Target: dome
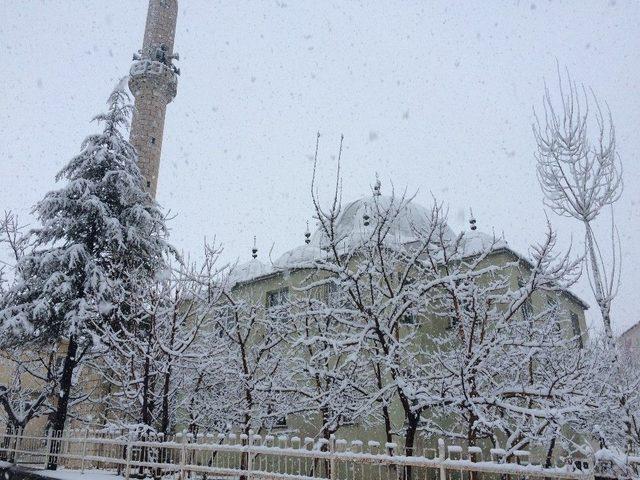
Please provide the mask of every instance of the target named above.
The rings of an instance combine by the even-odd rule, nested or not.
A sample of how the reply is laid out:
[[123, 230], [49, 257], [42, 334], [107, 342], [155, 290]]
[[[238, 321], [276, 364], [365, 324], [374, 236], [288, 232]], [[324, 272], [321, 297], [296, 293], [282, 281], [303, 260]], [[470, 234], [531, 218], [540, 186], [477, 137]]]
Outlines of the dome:
[[[374, 218], [377, 212], [383, 212], [400, 208], [397, 216], [393, 221], [392, 228], [386, 238], [389, 243], [398, 244], [405, 244], [416, 240], [415, 231], [427, 231], [431, 226], [431, 211], [416, 203], [404, 201], [400, 198], [380, 195], [364, 197], [349, 203], [344, 207], [337, 221], [336, 229], [339, 242], [345, 246], [353, 246], [363, 241], [374, 229]], [[326, 243], [326, 234], [319, 228], [312, 237], [312, 245], [322, 248]], [[456, 234], [448, 227], [446, 233], [449, 238], [454, 239]], [[366, 221], [367, 216], [370, 220]]]
[[274, 263], [275, 267], [283, 269], [292, 268], [303, 268], [311, 265], [316, 260], [322, 257], [324, 254], [321, 249], [314, 245], [306, 245], [306, 244], [297, 247], [284, 253]]
[[230, 273], [229, 277], [230, 283], [235, 284], [245, 282], [269, 273], [272, 272], [270, 268], [262, 262], [257, 259], [252, 259], [250, 261], [236, 265]]
[[487, 249], [498, 250], [496, 249], [507, 247], [507, 243], [504, 239], [475, 230], [476, 231], [465, 232], [462, 240], [463, 248], [463, 252], [465, 256], [476, 255], [486, 251]]

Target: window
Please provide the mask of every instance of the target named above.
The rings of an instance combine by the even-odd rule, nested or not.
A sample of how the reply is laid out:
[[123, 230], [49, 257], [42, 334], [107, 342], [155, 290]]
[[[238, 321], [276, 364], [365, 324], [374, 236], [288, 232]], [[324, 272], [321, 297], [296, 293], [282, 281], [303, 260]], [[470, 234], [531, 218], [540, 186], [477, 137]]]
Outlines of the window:
[[404, 325], [413, 325], [417, 323], [417, 310], [413, 305], [408, 308], [400, 319], [400, 323]]
[[401, 317], [400, 322], [401, 324], [408, 325], [412, 325], [416, 323], [416, 315], [412, 312], [409, 310]]
[[151, 137], [151, 143], [153, 146], [156, 142], [156, 138], [155, 137]]
[[274, 414], [274, 409], [273, 405], [268, 405], [267, 408], [267, 414], [273, 416], [270, 418], [275, 418], [273, 425], [272, 423], [272, 428], [286, 428], [287, 426], [287, 419], [286, 415], [281, 416], [277, 417]]
[[583, 346], [582, 335], [578, 314], [574, 312], [570, 312], [570, 317], [573, 330], [573, 334], [576, 338], [577, 343], [580, 348], [584, 347]]
[[280, 306], [286, 303], [288, 299], [288, 286], [280, 289], [274, 290], [267, 292], [267, 308], [271, 308], [275, 307]]
[[266, 295], [266, 307], [270, 318], [276, 318], [282, 315], [282, 306], [285, 305], [288, 300], [288, 295], [289, 291], [288, 286], [277, 290], [268, 291]]

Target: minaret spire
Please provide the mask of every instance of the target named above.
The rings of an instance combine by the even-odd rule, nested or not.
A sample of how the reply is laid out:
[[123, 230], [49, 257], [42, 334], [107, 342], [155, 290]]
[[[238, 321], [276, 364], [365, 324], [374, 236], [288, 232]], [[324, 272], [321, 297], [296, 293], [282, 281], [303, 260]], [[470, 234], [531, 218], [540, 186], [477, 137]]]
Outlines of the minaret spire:
[[130, 71], [129, 87], [135, 98], [135, 111], [133, 116], [130, 139], [138, 154], [140, 168], [145, 180], [145, 185], [151, 196], [155, 198], [158, 177], [166, 109], [167, 104], [173, 100], [177, 91], [177, 77], [179, 70], [173, 64], [173, 59], [178, 60], [178, 55], [173, 53], [178, 7], [177, 0], [149, 0], [145, 31], [142, 49], [135, 55]]

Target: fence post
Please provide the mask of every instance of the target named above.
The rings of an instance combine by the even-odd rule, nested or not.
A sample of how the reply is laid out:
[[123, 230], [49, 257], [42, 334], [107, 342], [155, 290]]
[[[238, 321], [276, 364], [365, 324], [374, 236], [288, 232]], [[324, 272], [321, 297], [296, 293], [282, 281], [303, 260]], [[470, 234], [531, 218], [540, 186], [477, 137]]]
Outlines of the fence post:
[[132, 455], [132, 441], [131, 443], [132, 433], [128, 432], [126, 444], [126, 452], [125, 475], [125, 480], [129, 480], [130, 479], [130, 475]]
[[50, 456], [50, 452], [52, 440], [53, 432], [53, 428], [50, 427], [47, 431], [47, 438], [46, 443], [44, 468], [46, 469], [49, 464]]
[[85, 430], [85, 434], [82, 442], [81, 461], [81, 473], [84, 473], [85, 465], [85, 463], [86, 445], [89, 432], [88, 426]]
[[446, 459], [446, 451], [444, 439], [440, 438], [438, 440], [438, 456], [440, 463], [440, 480], [446, 480], [446, 468], [444, 463]]
[[589, 472], [588, 479], [591, 480], [595, 480], [596, 476], [596, 467], [597, 461], [594, 452], [591, 452], [589, 460], [589, 466], [588, 464]]
[[187, 432], [183, 430], [182, 434], [182, 438], [180, 456], [180, 474], [179, 476], [180, 480], [184, 480], [185, 478], [186, 453]]
[[24, 432], [23, 428], [19, 427], [16, 431], [16, 436], [14, 446], [14, 454], [13, 463], [16, 464], [18, 463], [18, 459], [19, 455], [18, 451], [21, 446], [22, 441], [21, 440], [21, 436], [23, 436], [23, 432]]
[[248, 437], [247, 460], [247, 480], [251, 480], [252, 474], [251, 474], [253, 466], [252, 449], [253, 444], [254, 440], [254, 432], [250, 428]]
[[333, 480], [337, 479], [336, 462], [335, 453], [336, 455], [336, 441], [335, 434], [331, 434], [329, 440], [330, 462], [330, 479]]

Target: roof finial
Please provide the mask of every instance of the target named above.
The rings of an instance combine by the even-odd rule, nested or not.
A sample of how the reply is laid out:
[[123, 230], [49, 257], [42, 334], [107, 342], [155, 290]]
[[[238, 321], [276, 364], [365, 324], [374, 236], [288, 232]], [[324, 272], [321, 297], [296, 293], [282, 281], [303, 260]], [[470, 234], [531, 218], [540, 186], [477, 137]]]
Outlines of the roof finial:
[[304, 234], [305, 238], [305, 244], [309, 244], [311, 240], [310, 241], [311, 234], [309, 228], [309, 223], [307, 220], [306, 225], [306, 229]]
[[258, 250], [256, 244], [256, 236], [254, 236], [253, 240], [252, 257], [254, 259], [258, 258], [257, 257]]
[[473, 214], [473, 212], [471, 208], [470, 209], [470, 219], [469, 221], [470, 225], [470, 229], [474, 232], [477, 228], [476, 224], [476, 220]]
[[373, 192], [374, 196], [380, 196], [381, 194], [381, 183], [377, 171], [376, 174], [376, 180], [373, 188]]

